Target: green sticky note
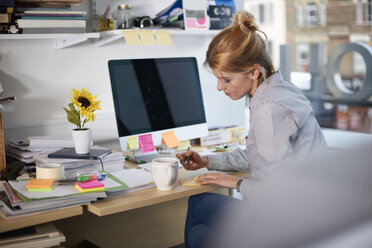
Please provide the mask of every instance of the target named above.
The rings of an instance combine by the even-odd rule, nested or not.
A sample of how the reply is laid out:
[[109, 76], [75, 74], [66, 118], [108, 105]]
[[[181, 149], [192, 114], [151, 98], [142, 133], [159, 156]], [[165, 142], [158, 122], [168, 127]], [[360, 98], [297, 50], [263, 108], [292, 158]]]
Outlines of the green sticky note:
[[53, 188], [38, 188], [40, 189], [34, 188], [29, 188], [28, 191], [31, 192], [48, 192], [52, 191]]

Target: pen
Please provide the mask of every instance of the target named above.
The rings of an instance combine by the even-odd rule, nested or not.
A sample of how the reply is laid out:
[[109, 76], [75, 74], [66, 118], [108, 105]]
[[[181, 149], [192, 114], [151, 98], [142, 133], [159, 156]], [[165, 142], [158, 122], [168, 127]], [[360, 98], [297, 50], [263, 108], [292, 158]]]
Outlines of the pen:
[[145, 161], [137, 159], [135, 159], [129, 156], [125, 156], [125, 160], [126, 160], [140, 164], [144, 164], [145, 162]]
[[[186, 156], [185, 161], [185, 165], [187, 165], [189, 158], [190, 157]], [[188, 152], [191, 148], [191, 147], [190, 145], [187, 150]]]

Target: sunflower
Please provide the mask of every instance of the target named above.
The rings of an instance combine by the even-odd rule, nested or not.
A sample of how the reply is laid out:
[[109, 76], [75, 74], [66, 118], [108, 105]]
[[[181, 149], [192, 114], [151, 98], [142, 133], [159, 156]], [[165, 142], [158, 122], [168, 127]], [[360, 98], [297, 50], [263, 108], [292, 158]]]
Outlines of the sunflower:
[[97, 95], [93, 95], [83, 87], [81, 90], [79, 88], [78, 90], [72, 89], [72, 93], [70, 99], [69, 97], [70, 100], [77, 108], [81, 117], [85, 117], [86, 121], [90, 121], [92, 122], [94, 121], [96, 117], [94, 113], [95, 110], [101, 110], [100, 101], [95, 101]]

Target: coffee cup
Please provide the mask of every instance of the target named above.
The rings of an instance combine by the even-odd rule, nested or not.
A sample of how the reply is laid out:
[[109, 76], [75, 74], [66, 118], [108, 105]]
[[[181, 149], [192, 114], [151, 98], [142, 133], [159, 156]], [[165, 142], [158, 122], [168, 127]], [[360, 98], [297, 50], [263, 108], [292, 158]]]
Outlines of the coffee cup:
[[152, 160], [152, 174], [155, 184], [159, 190], [172, 190], [175, 188], [177, 179], [178, 177], [178, 159], [171, 157], [159, 157]]

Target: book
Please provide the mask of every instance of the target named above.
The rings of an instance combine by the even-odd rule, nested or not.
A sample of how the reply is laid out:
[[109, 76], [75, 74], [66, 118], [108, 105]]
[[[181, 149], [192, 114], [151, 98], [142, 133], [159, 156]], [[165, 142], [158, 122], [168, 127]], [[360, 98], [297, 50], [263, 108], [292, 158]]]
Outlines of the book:
[[65, 242], [66, 239], [62, 232], [56, 229], [54, 225], [50, 223], [45, 223], [47, 224], [42, 224], [34, 226], [24, 228], [0, 234], [0, 246], [4, 248], [29, 247], [52, 247], [59, 246], [61, 242]]
[[82, 16], [25, 16], [21, 19], [26, 20], [86, 20], [86, 17]]
[[61, 13], [16, 13], [15, 16], [20, 17], [85, 17], [87, 16], [83, 14], [79, 14]]
[[23, 34], [52, 34], [50, 33], [58, 34], [62, 34], [79, 33], [85, 33], [87, 29], [83, 28], [79, 27], [80, 28], [69, 27], [71, 28], [24, 28], [23, 30]]
[[[85, 11], [81, 11], [63, 10], [25, 10], [23, 14], [41, 14], [45, 15], [49, 14], [52, 15], [56, 14], [59, 15], [63, 14], [72, 15], [87, 15], [87, 12]], [[21, 12], [20, 14], [22, 14]]]
[[[16, 0], [16, 3], [64, 3], [75, 4], [82, 3], [82, 0]], [[14, 3], [14, 0], [3, 0], [6, 1], [13, 1]]]
[[62, 149], [57, 151], [49, 154], [48, 155], [49, 158], [62, 158], [81, 159], [95, 159], [102, 158], [111, 153], [111, 150], [101, 149], [91, 149], [89, 153], [85, 154], [78, 154], [76, 153], [74, 148], [64, 148]]
[[63, 27], [61, 28], [72, 27], [86, 27], [86, 20], [40, 20], [22, 19], [18, 19], [17, 21], [19, 29], [20, 28], [41, 28], [54, 27], [58, 28]]

